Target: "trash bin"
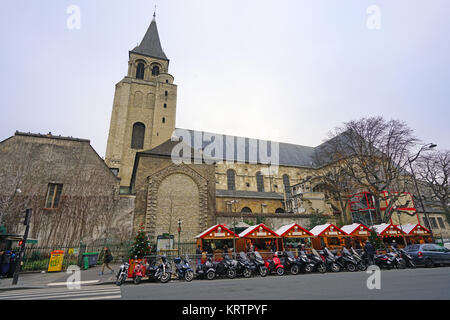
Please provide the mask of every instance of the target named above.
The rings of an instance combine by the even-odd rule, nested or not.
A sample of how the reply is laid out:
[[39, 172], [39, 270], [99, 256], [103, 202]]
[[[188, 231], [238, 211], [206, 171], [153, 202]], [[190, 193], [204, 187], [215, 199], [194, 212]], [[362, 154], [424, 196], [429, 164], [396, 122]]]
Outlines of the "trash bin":
[[98, 257], [99, 253], [97, 252], [90, 252], [86, 253], [83, 253], [83, 269], [85, 269], [85, 270], [96, 265], [98, 260]]

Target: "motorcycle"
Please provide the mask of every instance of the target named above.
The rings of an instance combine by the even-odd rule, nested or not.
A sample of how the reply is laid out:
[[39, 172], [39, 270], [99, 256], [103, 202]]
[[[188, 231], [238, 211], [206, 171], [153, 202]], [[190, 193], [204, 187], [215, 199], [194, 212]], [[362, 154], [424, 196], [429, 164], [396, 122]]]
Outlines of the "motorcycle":
[[313, 265], [312, 271], [317, 271], [321, 273], [325, 273], [327, 270], [325, 263], [319, 253], [313, 248], [311, 249], [312, 253], [308, 257]]
[[394, 259], [393, 257], [387, 254], [378, 254], [374, 256], [374, 264], [378, 266], [381, 269], [385, 268], [386, 269], [391, 269], [393, 268], [395, 264]]
[[194, 272], [191, 268], [190, 265], [190, 260], [186, 253], [185, 258], [182, 258], [178, 257], [174, 259], [175, 267], [175, 271], [178, 279], [183, 279], [188, 282], [192, 281], [194, 277]]
[[300, 262], [295, 258], [293, 253], [291, 252], [293, 251], [286, 251], [280, 254], [281, 258], [280, 259], [282, 264], [285, 269], [285, 270], [289, 270], [291, 274], [296, 275], [300, 272]]
[[401, 254], [398, 249], [392, 246], [390, 252], [388, 250], [387, 255], [391, 256], [394, 262], [394, 266], [398, 269], [405, 269], [406, 267], [406, 262], [401, 256]]
[[267, 267], [265, 266], [265, 262], [259, 252], [249, 252], [247, 255], [241, 251], [242, 257], [246, 257], [249, 262], [249, 266], [252, 273], [253, 274], [259, 273], [261, 277], [264, 277], [268, 275], [269, 271]]
[[215, 261], [213, 262], [213, 266], [215, 270], [215, 275], [218, 276], [225, 276], [231, 279], [235, 278], [236, 276], [236, 271], [231, 260], [228, 255], [224, 255], [223, 259], [219, 262]]
[[207, 257], [206, 261], [202, 264], [201, 263], [196, 266], [196, 276], [199, 278], [205, 278], [205, 276], [208, 280], [212, 280], [215, 279], [216, 275], [216, 271], [214, 267], [214, 265], [212, 261], [211, 255], [207, 255]]
[[128, 262], [124, 261], [123, 261], [116, 276], [116, 284], [117, 286], [121, 286], [126, 280], [128, 276], [129, 264]]
[[357, 266], [360, 271], [366, 271], [368, 266], [367, 265], [363, 256], [359, 255], [353, 247], [351, 247], [351, 252], [353, 256], [357, 262]]
[[344, 268], [350, 272], [354, 272], [357, 270], [358, 264], [356, 260], [346, 247], [344, 247], [343, 246], [342, 253], [338, 258], [337, 256], [336, 262], [342, 270]]
[[275, 252], [272, 259], [268, 259], [265, 263], [266, 268], [267, 268], [269, 273], [273, 273], [274, 271], [277, 275], [281, 276], [284, 275], [285, 271], [285, 269], [277, 253]]
[[315, 262], [314, 264], [308, 257], [304, 251], [300, 251], [297, 261], [299, 265], [300, 269], [300, 271], [306, 273], [310, 273], [314, 270], [315, 266]]
[[408, 267], [414, 269], [416, 268], [416, 265], [414, 261], [412, 256], [407, 253], [404, 249], [400, 249], [400, 255], [402, 259], [406, 262], [406, 267]]
[[161, 256], [160, 259], [161, 259], [161, 263], [157, 265], [156, 260], [157, 259], [153, 259], [149, 260], [151, 261], [147, 268], [147, 275], [149, 279], [150, 280], [156, 280], [161, 282], [162, 283], [167, 283], [171, 278], [172, 272], [170, 263], [165, 256]]
[[337, 262], [337, 260], [334, 254], [326, 247], [325, 247], [323, 251], [325, 259], [325, 264], [328, 270], [330, 270], [333, 272], [337, 272], [341, 271], [341, 268]]
[[256, 270], [256, 265], [252, 266], [250, 261], [244, 252], [240, 252], [239, 256], [233, 260], [237, 275], [241, 275], [245, 277], [246, 278], [250, 278], [252, 275], [252, 268], [253, 266]]
[[139, 284], [140, 283], [145, 272], [144, 271], [144, 267], [141, 261], [138, 260], [135, 265], [132, 273], [132, 277], [135, 284]]

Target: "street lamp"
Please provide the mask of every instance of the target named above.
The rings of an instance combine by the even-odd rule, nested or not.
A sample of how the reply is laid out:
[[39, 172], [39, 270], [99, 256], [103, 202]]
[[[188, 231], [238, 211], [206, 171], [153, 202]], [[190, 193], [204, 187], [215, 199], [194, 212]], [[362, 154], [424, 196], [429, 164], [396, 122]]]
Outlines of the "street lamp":
[[178, 219], [178, 256], [180, 256], [180, 238], [181, 230], [182, 220], [180, 219]]
[[417, 154], [412, 160], [409, 157], [408, 160], [409, 164], [413, 178], [418, 197], [421, 204], [422, 210], [424, 214], [430, 230], [430, 234], [432, 239], [433, 244], [434, 242], [434, 238], [433, 233], [428, 215], [425, 208], [418, 186], [414, 171], [412, 166], [412, 162], [416, 160], [419, 156], [421, 152], [435, 148], [437, 145], [433, 143], [432, 143], [425, 145], [421, 148]]

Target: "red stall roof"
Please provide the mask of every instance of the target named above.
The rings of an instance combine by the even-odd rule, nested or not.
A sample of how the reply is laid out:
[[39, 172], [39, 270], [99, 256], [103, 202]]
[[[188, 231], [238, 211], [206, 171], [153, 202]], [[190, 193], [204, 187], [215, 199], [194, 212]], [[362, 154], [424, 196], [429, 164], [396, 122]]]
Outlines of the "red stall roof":
[[208, 237], [220, 238], [221, 237], [225, 238], [234, 237], [240, 237], [224, 225], [220, 224], [216, 225], [211, 227], [206, 230], [200, 234], [195, 237], [198, 238], [203, 238], [201, 239]]
[[276, 232], [276, 233], [282, 237], [287, 236], [295, 237], [296, 236], [313, 236], [313, 234], [304, 228], [299, 225], [295, 223], [287, 225], [286, 225], [279, 228]]
[[239, 234], [239, 237], [243, 238], [248, 237], [270, 237], [275, 238], [273, 237], [279, 238], [280, 236], [275, 232], [263, 224], [258, 224], [260, 225], [251, 226], [246, 229]]

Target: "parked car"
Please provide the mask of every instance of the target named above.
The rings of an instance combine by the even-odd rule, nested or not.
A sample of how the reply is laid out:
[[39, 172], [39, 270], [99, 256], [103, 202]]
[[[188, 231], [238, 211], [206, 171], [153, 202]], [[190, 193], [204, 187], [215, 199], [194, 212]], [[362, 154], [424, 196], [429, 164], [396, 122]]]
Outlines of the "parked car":
[[450, 265], [450, 250], [444, 247], [434, 244], [429, 243], [427, 244], [418, 244], [408, 245], [405, 249], [406, 252], [413, 257], [414, 261], [418, 266], [433, 267], [439, 265]]

